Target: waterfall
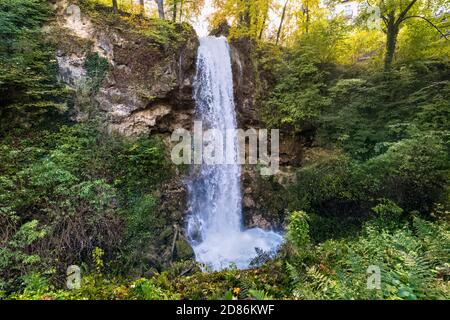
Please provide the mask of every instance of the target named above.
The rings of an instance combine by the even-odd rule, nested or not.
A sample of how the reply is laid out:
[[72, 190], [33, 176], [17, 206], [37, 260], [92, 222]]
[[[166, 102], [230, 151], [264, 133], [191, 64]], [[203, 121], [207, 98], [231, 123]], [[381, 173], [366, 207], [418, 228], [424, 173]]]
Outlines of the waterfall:
[[[233, 81], [229, 46], [225, 38], [206, 37], [200, 39], [200, 44], [197, 60], [197, 72], [195, 82], [196, 120], [203, 121], [203, 130], [214, 129], [221, 133], [229, 135], [224, 143], [226, 156], [235, 160], [224, 164], [218, 164], [210, 165], [206, 164], [196, 165], [192, 168], [192, 178], [188, 185], [189, 201], [189, 215], [187, 231], [196, 256], [197, 261], [203, 263], [213, 270], [220, 270], [234, 265], [238, 268], [243, 269], [248, 268], [253, 258], [257, 256], [256, 247], [266, 252], [276, 250], [283, 238], [277, 233], [256, 228], [244, 230], [242, 220], [242, 197], [240, 187], [241, 169], [238, 163], [239, 146], [236, 137], [236, 133], [232, 129], [236, 129], [237, 125], [233, 91]], [[208, 143], [204, 141], [204, 148]]]

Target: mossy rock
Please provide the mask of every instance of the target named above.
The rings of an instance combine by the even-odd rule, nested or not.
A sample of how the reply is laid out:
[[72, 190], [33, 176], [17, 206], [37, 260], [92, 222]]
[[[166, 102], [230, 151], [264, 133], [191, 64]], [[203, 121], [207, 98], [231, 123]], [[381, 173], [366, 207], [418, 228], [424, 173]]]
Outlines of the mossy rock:
[[177, 240], [175, 246], [175, 259], [178, 260], [189, 260], [194, 258], [195, 256], [194, 252], [192, 248], [189, 243], [185, 240]]

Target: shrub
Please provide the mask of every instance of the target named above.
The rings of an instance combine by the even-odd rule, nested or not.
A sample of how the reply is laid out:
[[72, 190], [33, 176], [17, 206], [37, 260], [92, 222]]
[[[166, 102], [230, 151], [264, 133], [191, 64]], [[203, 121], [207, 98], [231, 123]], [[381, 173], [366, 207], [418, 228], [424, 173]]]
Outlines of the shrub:
[[[2, 228], [7, 228], [2, 233], [0, 249], [0, 298], [13, 287], [18, 286], [18, 275], [24, 276], [34, 268], [42, 261], [39, 255], [31, 253], [29, 249], [32, 244], [45, 237], [46, 231], [38, 226], [38, 220], [33, 220], [22, 224], [18, 229], [14, 227], [14, 223], [11, 218], [17, 218], [11, 216], [9, 220], [4, 218], [0, 220], [2, 223]], [[7, 233], [12, 233], [8, 237]]]
[[[390, 230], [376, 222], [369, 222], [365, 226], [362, 234], [358, 237], [339, 240], [328, 240], [315, 247], [307, 260], [301, 255], [292, 256], [287, 266], [291, 280], [293, 297], [304, 299], [445, 299], [449, 291], [448, 283], [440, 275], [443, 270], [448, 270], [448, 251], [450, 247], [450, 230], [447, 224], [428, 222], [416, 217], [411, 226], [406, 225]], [[381, 288], [373, 290], [367, 287], [370, 266], [375, 266], [381, 270]], [[375, 211], [381, 211], [380, 207]]]
[[403, 208], [408, 211], [416, 210], [423, 212], [430, 212], [434, 203], [440, 199], [446, 187], [446, 183], [449, 172], [449, 160], [448, 151], [441, 137], [434, 134], [422, 134], [422, 135], [400, 141], [389, 145], [388, 150], [384, 153], [367, 161], [363, 166], [371, 182], [371, 186], [374, 196], [388, 198], [399, 204]]
[[310, 243], [309, 232], [309, 225], [307, 221], [307, 216], [305, 212], [299, 211], [301, 212], [297, 211], [290, 214], [289, 220], [287, 237], [290, 242], [299, 250], [305, 250]]
[[[163, 143], [157, 137], [134, 140], [108, 135], [100, 130], [98, 124], [94, 122], [80, 125], [62, 125], [49, 131], [38, 128], [27, 132], [27, 136], [18, 129], [0, 141], [0, 158], [5, 164], [0, 170], [0, 220], [4, 226], [0, 231], [0, 240], [2, 244], [4, 261], [0, 273], [7, 279], [0, 290], [7, 291], [22, 289], [21, 279], [31, 270], [51, 279], [54, 284], [63, 282], [63, 275], [68, 265], [89, 263], [92, 251], [99, 246], [105, 251], [106, 268], [111, 267], [110, 261], [117, 258], [125, 247], [128, 251], [126, 259], [133, 262], [145, 243], [160, 243], [161, 232], [167, 222], [154, 214], [159, 195], [157, 186], [170, 176]], [[11, 243], [16, 242], [15, 235], [23, 228], [32, 232], [29, 226], [30, 221], [36, 221], [45, 234], [20, 248], [12, 247]], [[34, 267], [29, 267], [24, 261], [28, 256]], [[56, 270], [49, 275], [48, 270]], [[125, 267], [121, 272], [127, 272]]]
[[278, 70], [274, 73], [278, 75], [278, 80], [268, 99], [263, 108], [263, 117], [265, 121], [270, 127], [281, 128], [293, 128], [293, 132], [299, 132], [316, 122], [322, 110], [329, 106], [330, 102], [328, 98], [325, 94], [326, 89], [325, 80], [325, 72], [312, 62], [307, 55], [296, 53], [292, 53], [284, 62], [277, 66]]

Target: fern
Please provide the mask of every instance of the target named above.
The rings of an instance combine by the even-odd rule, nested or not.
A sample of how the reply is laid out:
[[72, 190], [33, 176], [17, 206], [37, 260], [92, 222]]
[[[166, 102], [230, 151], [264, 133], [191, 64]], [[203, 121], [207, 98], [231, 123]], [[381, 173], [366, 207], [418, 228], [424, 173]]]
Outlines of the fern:
[[271, 300], [274, 299], [265, 292], [266, 291], [261, 290], [249, 290], [249, 293], [251, 297], [257, 300]]
[[[305, 260], [305, 256], [297, 255], [286, 264], [286, 268], [292, 288], [292, 294], [294, 298], [305, 299], [448, 299], [450, 286], [443, 278], [449, 272], [449, 253], [450, 235], [448, 226], [445, 222], [435, 223], [415, 218], [412, 225], [405, 225], [397, 228], [385, 227], [377, 221], [366, 224], [361, 235], [353, 239], [329, 240], [315, 247], [310, 253], [311, 257]], [[367, 271], [370, 265], [376, 265], [381, 271], [381, 288], [372, 290], [367, 287], [368, 276]]]

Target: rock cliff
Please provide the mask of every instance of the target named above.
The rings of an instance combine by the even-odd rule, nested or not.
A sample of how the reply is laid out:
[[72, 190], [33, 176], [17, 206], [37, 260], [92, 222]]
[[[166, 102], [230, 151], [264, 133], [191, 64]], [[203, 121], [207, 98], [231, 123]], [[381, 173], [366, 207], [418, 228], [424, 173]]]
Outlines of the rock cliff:
[[[195, 69], [198, 41], [195, 31], [187, 24], [173, 24], [169, 22], [128, 16], [124, 14], [118, 19], [112, 19], [109, 13], [96, 8], [95, 13], [75, 2], [58, 1], [54, 4], [58, 13], [56, 22], [51, 27], [56, 29], [55, 41], [57, 48], [57, 56], [61, 79], [78, 92], [73, 115], [74, 120], [82, 121], [92, 116], [93, 111], [100, 115], [110, 129], [129, 136], [134, 136], [149, 132], [167, 133], [178, 127], [190, 128], [194, 106], [192, 98], [192, 86]], [[97, 87], [92, 90], [86, 86], [93, 85], [87, 60], [94, 54], [107, 63], [108, 67], [105, 73], [98, 81]], [[79, 98], [83, 91], [91, 92], [89, 105], [94, 104], [94, 110], [85, 108]]]

